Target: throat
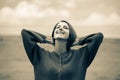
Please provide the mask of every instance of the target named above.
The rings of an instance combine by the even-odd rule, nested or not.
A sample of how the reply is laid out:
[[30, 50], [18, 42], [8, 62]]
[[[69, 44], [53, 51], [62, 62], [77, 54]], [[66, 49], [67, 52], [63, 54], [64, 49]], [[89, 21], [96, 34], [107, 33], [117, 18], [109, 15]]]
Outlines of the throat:
[[63, 53], [67, 52], [66, 45], [67, 41], [56, 40], [55, 43], [54, 51], [59, 55], [61, 55]]
[[55, 52], [59, 55], [61, 55], [63, 53], [67, 52], [67, 50], [63, 48], [55, 48]]

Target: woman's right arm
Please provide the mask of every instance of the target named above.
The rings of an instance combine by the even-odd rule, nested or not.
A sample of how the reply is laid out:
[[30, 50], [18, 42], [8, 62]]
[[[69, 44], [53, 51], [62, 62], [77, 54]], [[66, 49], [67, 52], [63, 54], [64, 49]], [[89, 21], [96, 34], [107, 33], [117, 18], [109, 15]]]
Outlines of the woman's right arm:
[[36, 59], [40, 56], [38, 54], [40, 50], [41, 52], [42, 48], [40, 48], [37, 44], [37, 42], [43, 43], [47, 43], [45, 41], [46, 36], [43, 36], [45, 35], [32, 31], [28, 31], [30, 30], [23, 29], [21, 33], [24, 46], [26, 52], [29, 59], [32, 64], [34, 63], [34, 59]]

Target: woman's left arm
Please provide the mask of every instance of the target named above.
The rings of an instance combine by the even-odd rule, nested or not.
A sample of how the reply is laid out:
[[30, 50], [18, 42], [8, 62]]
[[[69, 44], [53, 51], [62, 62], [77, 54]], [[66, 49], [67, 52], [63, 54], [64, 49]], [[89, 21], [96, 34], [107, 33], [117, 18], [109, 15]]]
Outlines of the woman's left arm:
[[89, 59], [87, 66], [89, 66], [93, 60], [97, 52], [100, 45], [103, 40], [103, 36], [104, 37], [102, 33], [98, 33], [94, 34], [91, 36], [87, 38], [86, 38], [85, 42], [87, 47], [88, 47]]
[[97, 33], [91, 34], [85, 37], [81, 38], [75, 43], [72, 45], [82, 45], [86, 44], [87, 50], [87, 51], [89, 54], [88, 53], [89, 57], [89, 60], [88, 65], [90, 65], [96, 54], [100, 45], [103, 40], [103, 36], [104, 37], [102, 33], [101, 32]]
[[90, 44], [90, 46], [92, 46], [97, 42], [99, 45], [102, 41], [104, 36], [103, 35], [100, 31], [99, 33], [90, 34], [90, 35], [77, 39], [76, 40], [73, 44], [72, 46], [82, 45], [86, 44]]
[[103, 35], [100, 31], [99, 33], [91, 34], [79, 40], [79, 45], [83, 45], [86, 44], [87, 48], [88, 46], [88, 51], [93, 54], [95, 54], [97, 51], [102, 41], [104, 36]]

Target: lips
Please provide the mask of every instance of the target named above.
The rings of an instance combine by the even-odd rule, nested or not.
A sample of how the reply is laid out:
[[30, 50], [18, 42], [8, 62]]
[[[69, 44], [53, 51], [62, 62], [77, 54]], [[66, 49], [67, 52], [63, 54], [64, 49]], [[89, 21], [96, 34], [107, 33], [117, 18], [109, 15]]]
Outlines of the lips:
[[57, 29], [56, 34], [65, 34], [65, 31], [58, 30]]

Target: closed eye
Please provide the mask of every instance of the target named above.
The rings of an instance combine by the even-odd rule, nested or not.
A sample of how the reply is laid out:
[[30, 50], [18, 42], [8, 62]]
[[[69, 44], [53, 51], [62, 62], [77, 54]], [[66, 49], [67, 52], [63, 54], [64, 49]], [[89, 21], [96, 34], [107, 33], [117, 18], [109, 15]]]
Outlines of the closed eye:
[[64, 29], [70, 29], [66, 26], [63, 26]]
[[56, 28], [56, 29], [61, 27], [59, 24]]

